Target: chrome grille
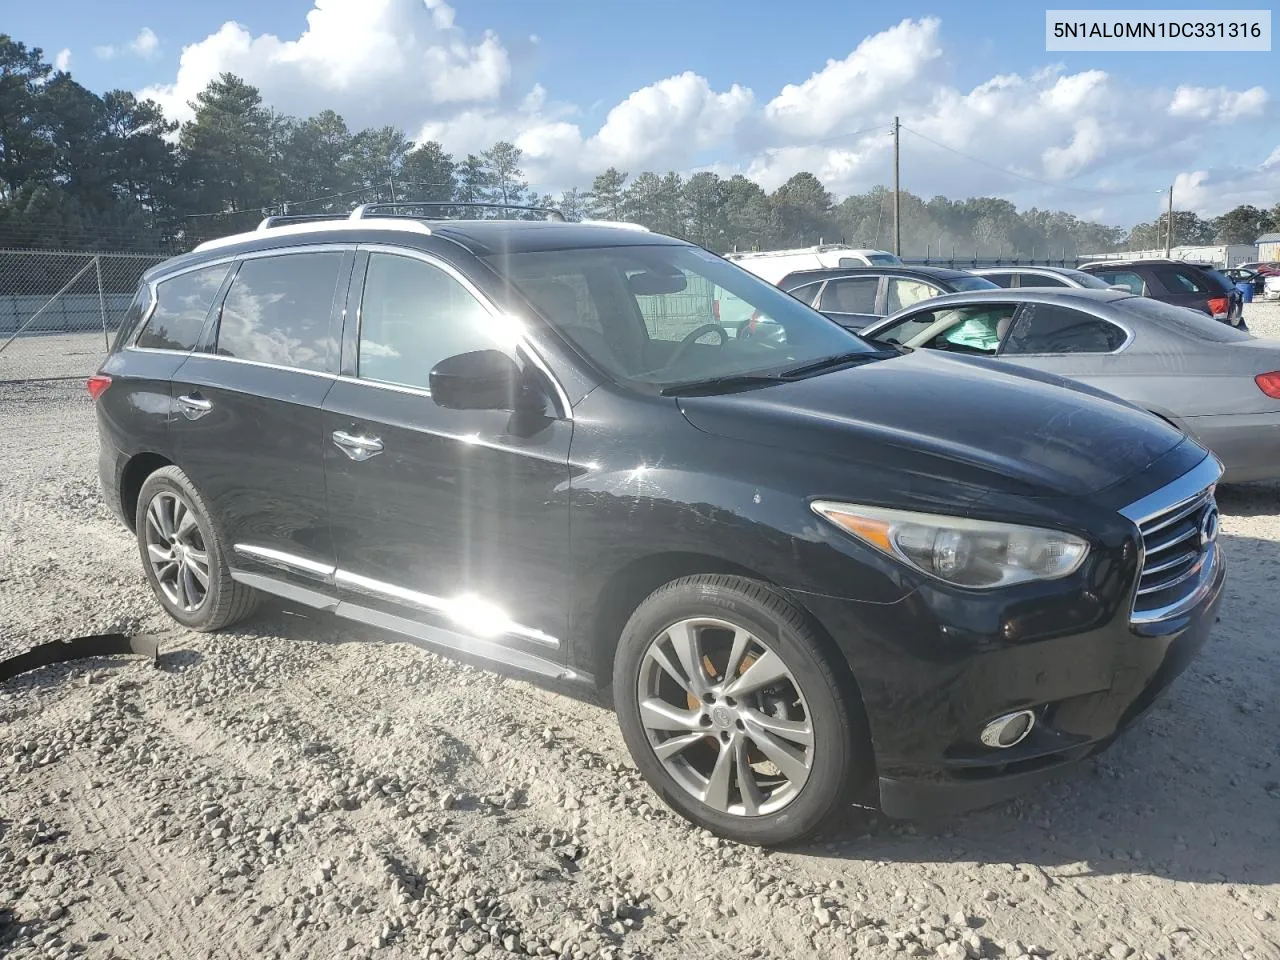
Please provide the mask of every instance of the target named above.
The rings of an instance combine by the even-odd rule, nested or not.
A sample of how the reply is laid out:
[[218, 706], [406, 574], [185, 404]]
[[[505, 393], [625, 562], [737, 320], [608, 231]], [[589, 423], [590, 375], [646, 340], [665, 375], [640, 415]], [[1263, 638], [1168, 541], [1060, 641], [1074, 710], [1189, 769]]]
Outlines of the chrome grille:
[[1122, 512], [1138, 524], [1142, 540], [1142, 564], [1135, 594], [1131, 622], [1150, 623], [1181, 615], [1197, 602], [1220, 564], [1217, 544], [1218, 512], [1214, 494], [1221, 467], [1210, 457], [1205, 462], [1185, 476]]

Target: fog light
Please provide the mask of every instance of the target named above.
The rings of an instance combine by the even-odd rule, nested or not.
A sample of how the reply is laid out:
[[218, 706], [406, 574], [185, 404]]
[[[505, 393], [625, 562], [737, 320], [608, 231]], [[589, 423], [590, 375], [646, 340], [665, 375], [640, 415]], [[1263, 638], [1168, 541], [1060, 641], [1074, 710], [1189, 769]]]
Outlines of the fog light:
[[1003, 749], [1012, 747], [1023, 741], [1033, 729], [1035, 722], [1035, 714], [1030, 710], [1022, 710], [1002, 716], [988, 723], [980, 735], [981, 742], [986, 746]]

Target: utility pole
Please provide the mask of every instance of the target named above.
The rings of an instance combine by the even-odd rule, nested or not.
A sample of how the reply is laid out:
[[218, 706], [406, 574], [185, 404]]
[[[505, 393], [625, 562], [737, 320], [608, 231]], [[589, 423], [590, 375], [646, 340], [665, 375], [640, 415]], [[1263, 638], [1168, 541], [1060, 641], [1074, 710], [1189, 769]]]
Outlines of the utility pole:
[[1165, 254], [1166, 259], [1171, 258], [1173, 231], [1173, 185], [1171, 184], [1168, 195]]
[[901, 257], [901, 225], [900, 202], [900, 166], [899, 162], [900, 154], [900, 126], [899, 117], [895, 116], [893, 129], [894, 151], [893, 171], [894, 183], [893, 205], [894, 213], [894, 255]]

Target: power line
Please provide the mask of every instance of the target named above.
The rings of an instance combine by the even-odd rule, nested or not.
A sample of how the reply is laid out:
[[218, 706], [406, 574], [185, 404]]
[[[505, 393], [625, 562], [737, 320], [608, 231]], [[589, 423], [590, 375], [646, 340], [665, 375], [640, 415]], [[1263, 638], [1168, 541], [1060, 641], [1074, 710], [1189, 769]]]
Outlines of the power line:
[[1146, 190], [1120, 191], [1102, 191], [1085, 188], [1073, 187], [1061, 182], [1053, 182], [1018, 172], [961, 151], [931, 138], [907, 126], [902, 126], [901, 129], [938, 147], [970, 161], [1014, 177], [1058, 190], [1067, 190], [1084, 194], [1109, 198], [1143, 195], [1147, 195], [1150, 191]]

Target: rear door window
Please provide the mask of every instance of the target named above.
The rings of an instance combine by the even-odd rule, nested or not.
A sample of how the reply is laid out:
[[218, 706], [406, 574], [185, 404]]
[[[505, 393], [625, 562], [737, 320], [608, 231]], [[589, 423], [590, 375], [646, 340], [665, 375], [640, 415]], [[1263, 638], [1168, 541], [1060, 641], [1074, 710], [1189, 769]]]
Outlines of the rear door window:
[[842, 278], [829, 281], [823, 290], [820, 302], [820, 309], [825, 312], [857, 314], [875, 314], [877, 293], [880, 279], [877, 275], [851, 278]]
[[1029, 303], [1024, 306], [1004, 346], [1003, 355], [1086, 353], [1109, 353], [1118, 349], [1126, 340], [1126, 333], [1120, 327], [1085, 312], [1053, 304]]
[[156, 308], [135, 342], [136, 347], [189, 352], [194, 349], [216, 296], [230, 268], [228, 263], [189, 271], [158, 283]]
[[229, 289], [222, 308], [217, 341], [218, 355], [313, 371], [326, 371], [336, 368], [338, 348], [332, 329], [332, 311], [343, 256], [341, 252], [290, 253], [244, 260]]
[[990, 273], [982, 275], [988, 280], [1000, 287], [1005, 288], [1012, 288], [1016, 286], [1016, 275], [1012, 273]]
[[886, 300], [886, 316], [922, 301], [940, 295], [943, 291], [938, 287], [925, 281], [903, 277], [889, 277]]
[[1186, 269], [1174, 267], [1155, 267], [1153, 272], [1158, 280], [1170, 293], [1181, 294], [1200, 294], [1209, 292], [1208, 282], [1203, 276]]
[[1135, 272], [1122, 270], [1099, 270], [1094, 274], [1104, 280], [1107, 285], [1123, 287], [1139, 297], [1144, 295], [1146, 286], [1142, 277]]
[[1020, 278], [1020, 287], [1036, 287], [1040, 288], [1053, 287], [1067, 287], [1069, 284], [1061, 278], [1050, 274], [1030, 273], [1023, 273]]

